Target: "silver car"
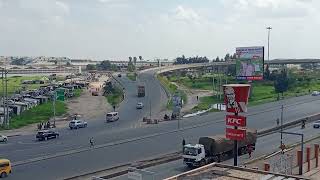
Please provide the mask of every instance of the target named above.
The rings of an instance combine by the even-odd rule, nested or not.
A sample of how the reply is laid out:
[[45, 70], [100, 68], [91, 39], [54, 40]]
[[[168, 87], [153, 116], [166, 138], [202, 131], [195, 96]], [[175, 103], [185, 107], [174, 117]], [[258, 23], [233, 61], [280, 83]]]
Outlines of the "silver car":
[[142, 109], [144, 106], [142, 102], [138, 102], [136, 106], [137, 109]]
[[0, 135], [0, 142], [2, 142], [6, 143], [8, 141], [8, 137], [4, 135]]
[[320, 120], [319, 120], [315, 122], [313, 124], [314, 129], [315, 128], [320, 128]]
[[84, 128], [87, 127], [87, 122], [80, 120], [72, 120], [69, 124], [69, 128], [72, 129]]

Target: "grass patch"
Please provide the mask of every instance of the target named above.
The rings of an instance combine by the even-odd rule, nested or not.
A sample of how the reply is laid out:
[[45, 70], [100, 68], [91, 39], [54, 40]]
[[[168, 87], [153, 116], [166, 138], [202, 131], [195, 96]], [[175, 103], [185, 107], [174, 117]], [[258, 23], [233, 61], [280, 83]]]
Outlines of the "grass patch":
[[83, 88], [79, 89], [76, 89], [72, 92], [74, 92], [74, 97], [80, 97], [83, 91]]
[[[159, 75], [157, 77], [160, 82], [171, 95], [178, 94], [180, 95], [184, 103], [187, 103], [187, 96], [185, 92], [181, 90], [179, 90], [177, 86], [169, 81], [167, 77]], [[173, 107], [172, 101], [170, 100], [168, 100], [167, 105], [167, 109], [172, 109]]]
[[128, 80], [129, 79], [133, 81], [136, 81], [137, 77], [137, 74], [135, 73], [127, 73]]
[[113, 106], [118, 106], [123, 99], [123, 91], [119, 88], [115, 88], [110, 92], [112, 93], [107, 94], [106, 98], [107, 98], [108, 103]]
[[[197, 106], [193, 107], [192, 111], [194, 112], [204, 110], [209, 109], [212, 104], [218, 103], [222, 103], [223, 102], [223, 98], [222, 100], [218, 100], [220, 99], [215, 97], [217, 96], [204, 96], [206, 97], [201, 97], [199, 98], [200, 102]], [[215, 112], [219, 110], [213, 109], [214, 113]]]
[[[42, 104], [35, 107], [31, 109], [24, 111], [21, 115], [12, 117], [10, 120], [10, 124], [9, 128], [0, 128], [3, 129], [15, 129], [31, 124], [35, 123], [44, 122], [48, 120], [52, 117], [53, 117], [53, 106], [52, 102], [47, 102], [49, 103]], [[65, 102], [60, 101], [56, 101], [56, 116], [58, 116], [62, 115], [66, 113], [67, 109]]]
[[[8, 80], [7, 86], [8, 92], [9, 95], [13, 94], [17, 91], [21, 90], [25, 88], [27, 90], [40, 88], [39, 87], [46, 84], [22, 84], [20, 83], [24, 80], [41, 80], [42, 76], [12, 76], [7, 78]], [[0, 94], [3, 94], [3, 89], [1, 76], [0, 78]]]

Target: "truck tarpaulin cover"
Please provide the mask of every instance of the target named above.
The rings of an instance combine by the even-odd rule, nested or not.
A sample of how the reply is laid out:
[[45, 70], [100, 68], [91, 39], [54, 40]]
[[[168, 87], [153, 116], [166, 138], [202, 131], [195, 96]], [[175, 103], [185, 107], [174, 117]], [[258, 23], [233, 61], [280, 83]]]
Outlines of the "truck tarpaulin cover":
[[[233, 140], [230, 140], [226, 138], [222, 135], [218, 135], [216, 136], [204, 137], [200, 137], [199, 141], [199, 145], [200, 144], [204, 145], [205, 150], [208, 156], [209, 155], [210, 156], [219, 154], [223, 152], [232, 151], [233, 149]], [[242, 147], [246, 145], [247, 144], [251, 144], [256, 143], [257, 135], [257, 131], [255, 130], [247, 129], [246, 137], [247, 138], [241, 141], [238, 141], [238, 147]]]

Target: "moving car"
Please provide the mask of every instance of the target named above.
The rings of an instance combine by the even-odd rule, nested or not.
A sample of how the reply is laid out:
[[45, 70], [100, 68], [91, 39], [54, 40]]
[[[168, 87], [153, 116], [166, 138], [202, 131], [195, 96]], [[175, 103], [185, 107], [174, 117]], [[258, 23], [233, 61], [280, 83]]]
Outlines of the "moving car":
[[92, 96], [99, 96], [99, 92], [97, 91], [92, 91]]
[[0, 142], [2, 142], [6, 143], [8, 139], [8, 137], [4, 135], [0, 135]]
[[41, 130], [43, 131], [38, 131], [37, 136], [36, 134], [36, 139], [40, 140], [38, 141], [51, 139], [53, 138], [57, 138], [59, 137], [59, 133], [52, 130]]
[[8, 176], [8, 173], [9, 175], [12, 171], [11, 164], [10, 160], [6, 159], [0, 159], [0, 178], [3, 178]]
[[318, 91], [313, 91], [312, 94], [312, 96], [316, 96], [320, 95], [320, 92]]
[[119, 117], [118, 112], [110, 112], [106, 114], [106, 122], [111, 122], [119, 120]]
[[72, 120], [71, 122], [70, 120], [69, 127], [70, 129], [74, 129], [83, 128], [87, 127], [87, 122], [80, 120]]
[[319, 120], [315, 122], [313, 124], [314, 129], [315, 128], [320, 128], [320, 120]]
[[118, 74], [118, 77], [122, 77], [122, 75], [120, 74]]
[[144, 106], [145, 105], [141, 102], [138, 102], [136, 106], [137, 109], [142, 109]]

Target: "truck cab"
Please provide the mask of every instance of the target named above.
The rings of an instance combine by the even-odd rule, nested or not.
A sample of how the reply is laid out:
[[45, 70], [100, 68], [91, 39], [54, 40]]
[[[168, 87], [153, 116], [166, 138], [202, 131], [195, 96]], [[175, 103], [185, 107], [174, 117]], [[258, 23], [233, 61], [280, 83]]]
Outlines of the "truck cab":
[[183, 153], [183, 163], [187, 165], [189, 167], [197, 167], [205, 165], [206, 163], [205, 157], [206, 157], [204, 145], [200, 144], [190, 145], [192, 144], [188, 144], [184, 146]]

